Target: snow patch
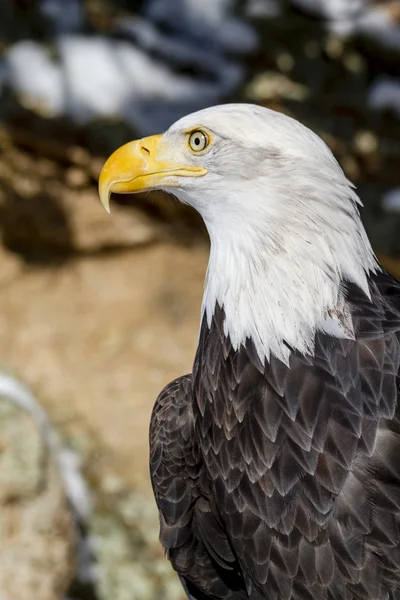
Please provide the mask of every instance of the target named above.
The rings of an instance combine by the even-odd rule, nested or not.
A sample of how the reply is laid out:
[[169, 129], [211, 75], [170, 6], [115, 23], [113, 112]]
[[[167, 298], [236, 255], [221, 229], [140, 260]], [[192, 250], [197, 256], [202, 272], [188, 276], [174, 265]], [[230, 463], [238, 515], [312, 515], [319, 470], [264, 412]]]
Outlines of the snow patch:
[[38, 108], [52, 116], [58, 116], [63, 113], [65, 106], [62, 71], [59, 66], [53, 61], [43, 46], [34, 41], [24, 40], [13, 45], [5, 55], [6, 66], [10, 85], [19, 95], [22, 103], [32, 108]]
[[54, 60], [43, 46], [33, 41], [21, 41], [12, 46], [5, 58], [6, 78], [24, 105], [48, 116], [68, 115], [75, 123], [84, 124], [96, 118], [122, 118], [141, 134], [149, 134], [163, 130], [184, 114], [218, 102], [233, 92], [244, 79], [245, 73], [240, 57], [256, 47], [257, 39], [254, 29], [234, 15], [235, 0], [205, 0], [201, 4], [196, 0], [148, 0], [141, 15], [116, 19], [114, 31], [121, 37], [84, 35], [84, 14], [82, 0], [67, 2], [59, 0], [42, 0], [40, 7], [53, 26]]

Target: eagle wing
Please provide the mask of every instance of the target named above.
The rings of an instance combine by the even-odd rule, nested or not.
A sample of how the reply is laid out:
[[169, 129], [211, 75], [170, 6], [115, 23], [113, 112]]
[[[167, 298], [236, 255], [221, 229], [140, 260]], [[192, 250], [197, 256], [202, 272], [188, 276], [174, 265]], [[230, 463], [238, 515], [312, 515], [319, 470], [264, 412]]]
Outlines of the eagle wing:
[[379, 274], [371, 284], [372, 302], [356, 286], [348, 285], [347, 298], [352, 311], [357, 340], [344, 340], [318, 334], [314, 357], [305, 357], [293, 351], [289, 367], [272, 357], [267, 365], [261, 364], [251, 341], [236, 352], [225, 335], [223, 309], [217, 309], [211, 324], [203, 323], [194, 371], [196, 405], [200, 414], [196, 420], [196, 435], [217, 502], [219, 516], [240, 563], [248, 591], [256, 597], [280, 600], [353, 599], [398, 599], [400, 592], [400, 424], [396, 414], [399, 391], [400, 337], [400, 285], [385, 274]]
[[153, 409], [150, 430], [150, 469], [153, 489], [159, 511], [160, 523], [160, 540], [172, 565], [179, 575], [186, 592], [190, 598], [201, 599], [208, 598], [212, 599], [241, 600], [248, 598], [238, 565], [226, 535], [218, 519], [209, 484], [205, 476], [201, 455], [194, 437], [194, 427], [192, 385], [192, 375], [186, 375], [170, 383], [160, 394]]

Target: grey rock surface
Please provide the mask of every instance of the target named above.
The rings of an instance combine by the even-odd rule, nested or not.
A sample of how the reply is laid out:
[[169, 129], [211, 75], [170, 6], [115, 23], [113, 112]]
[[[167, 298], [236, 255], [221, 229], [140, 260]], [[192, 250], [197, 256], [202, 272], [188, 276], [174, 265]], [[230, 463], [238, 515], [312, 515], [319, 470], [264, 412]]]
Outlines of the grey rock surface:
[[0, 599], [5, 600], [60, 600], [69, 585], [73, 571], [73, 560], [75, 536], [73, 518], [55, 461], [33, 416], [5, 396], [0, 396]]

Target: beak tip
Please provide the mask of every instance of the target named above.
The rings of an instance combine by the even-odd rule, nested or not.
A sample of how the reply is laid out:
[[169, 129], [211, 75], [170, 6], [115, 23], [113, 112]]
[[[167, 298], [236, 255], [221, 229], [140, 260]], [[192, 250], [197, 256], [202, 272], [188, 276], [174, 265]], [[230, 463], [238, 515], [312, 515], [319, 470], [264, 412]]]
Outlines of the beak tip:
[[104, 197], [100, 196], [100, 199], [103, 206], [107, 213], [110, 214], [110, 202], [109, 195], [108, 195]]
[[104, 184], [104, 183], [100, 177], [99, 188], [99, 195], [101, 203], [105, 209], [108, 214], [110, 214], [110, 200], [111, 192], [110, 187], [111, 187], [108, 183]]

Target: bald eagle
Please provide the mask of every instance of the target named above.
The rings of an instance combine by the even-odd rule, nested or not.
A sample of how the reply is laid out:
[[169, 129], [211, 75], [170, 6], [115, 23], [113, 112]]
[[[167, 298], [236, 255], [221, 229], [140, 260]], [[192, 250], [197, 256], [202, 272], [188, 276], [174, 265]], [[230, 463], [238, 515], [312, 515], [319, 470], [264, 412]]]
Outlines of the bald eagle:
[[237, 600], [396, 600], [400, 598], [400, 423], [397, 403], [400, 392], [400, 284], [378, 264], [359, 216], [359, 197], [322, 139], [294, 119], [258, 106], [233, 104], [209, 108], [182, 118], [163, 134], [131, 142], [116, 151], [105, 164], [99, 180], [100, 199], [108, 209], [110, 192], [127, 193], [158, 189], [168, 191], [200, 213], [210, 234], [211, 246], [203, 303], [198, 348], [192, 372], [173, 381], [160, 393], [153, 411], [150, 430], [150, 464], [152, 484], [160, 518], [160, 540], [190, 599]]

